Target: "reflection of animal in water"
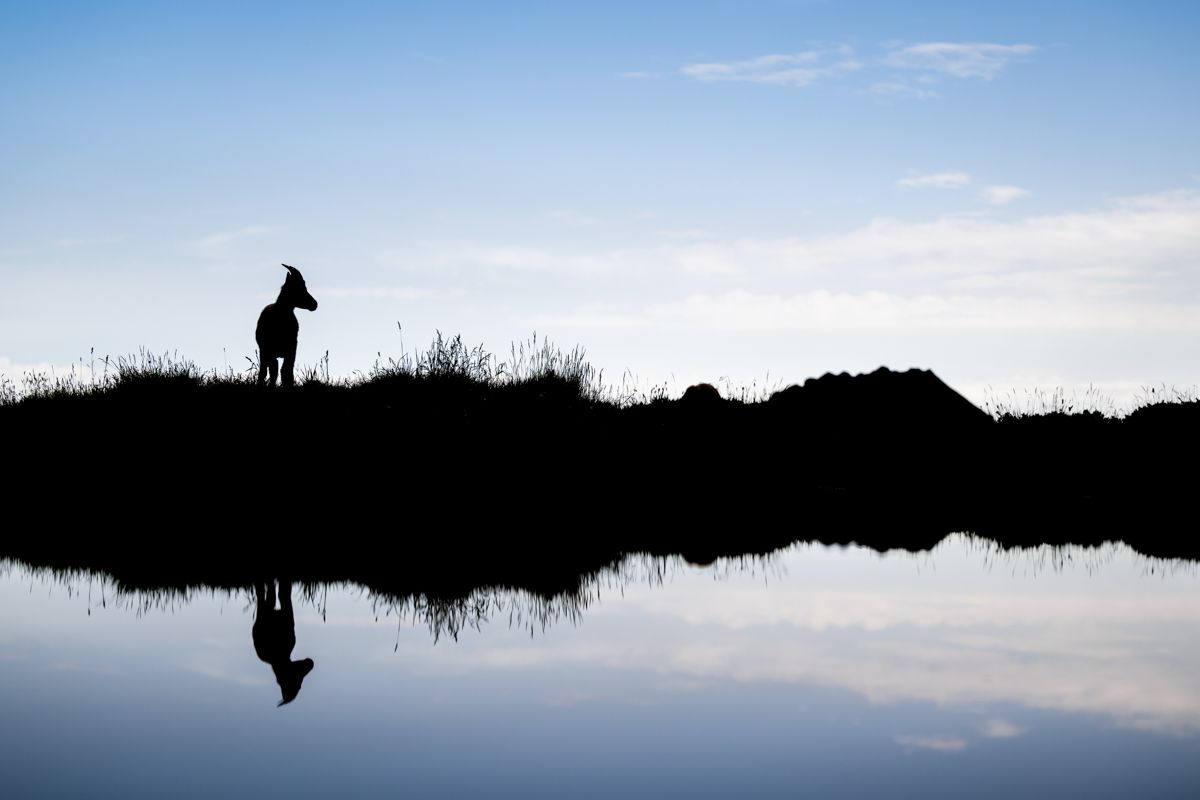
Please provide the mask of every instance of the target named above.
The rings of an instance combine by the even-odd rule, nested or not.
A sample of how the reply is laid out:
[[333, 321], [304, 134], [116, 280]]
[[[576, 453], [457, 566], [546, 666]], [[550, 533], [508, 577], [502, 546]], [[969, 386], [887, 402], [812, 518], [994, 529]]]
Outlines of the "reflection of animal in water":
[[313, 311], [317, 309], [317, 302], [309, 293], [301, 273], [293, 267], [283, 264], [289, 271], [276, 302], [266, 306], [261, 313], [256, 328], [256, 340], [259, 349], [260, 367], [257, 382], [263, 384], [269, 370], [271, 386], [276, 386], [279, 368], [276, 359], [283, 358], [283, 386], [293, 386], [293, 372], [297, 347], [299, 325], [294, 313], [295, 307]]
[[271, 666], [283, 694], [279, 705], [290, 703], [298, 695], [304, 678], [314, 667], [313, 659], [308, 658], [298, 661], [291, 661], [291, 654], [296, 642], [295, 635], [294, 615], [291, 600], [291, 584], [287, 581], [279, 581], [279, 594], [280, 608], [276, 610], [276, 594], [274, 581], [255, 585], [257, 604], [255, 620], [252, 629], [253, 642], [257, 656]]

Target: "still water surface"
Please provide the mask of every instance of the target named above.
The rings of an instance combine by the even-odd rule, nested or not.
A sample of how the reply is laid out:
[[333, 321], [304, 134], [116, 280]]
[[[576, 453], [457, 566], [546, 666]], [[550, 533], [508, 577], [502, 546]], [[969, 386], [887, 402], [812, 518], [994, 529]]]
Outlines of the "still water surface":
[[0, 574], [0, 793], [7, 797], [415, 796], [434, 797], [771, 797], [1200, 797], [1200, 579], [1195, 563], [1149, 561], [1124, 548], [1004, 552], [955, 536], [928, 554], [801, 546], [769, 557], [694, 567], [680, 561], [634, 560], [587, 583], [582, 596], [544, 601], [517, 593], [482, 594], [450, 610], [379, 598], [356, 586], [293, 587], [296, 644], [291, 658], [314, 660], [295, 701], [283, 706], [275, 674], [256, 654], [252, 628], [258, 605], [252, 592], [198, 591], [185, 597], [124, 595], [96, 576], [57, 577], [10, 563]]

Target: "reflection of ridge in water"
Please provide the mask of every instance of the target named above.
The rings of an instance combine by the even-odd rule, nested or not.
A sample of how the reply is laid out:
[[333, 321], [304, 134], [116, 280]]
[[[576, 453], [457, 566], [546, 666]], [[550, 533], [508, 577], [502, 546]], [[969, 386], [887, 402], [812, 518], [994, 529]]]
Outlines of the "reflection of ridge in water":
[[508, 627], [527, 630], [531, 636], [561, 622], [577, 625], [582, 621], [586, 610], [602, 600], [602, 595], [607, 592], [622, 593], [633, 585], [662, 586], [679, 573], [698, 568], [707, 570], [715, 580], [722, 580], [734, 574], [770, 574], [778, 559], [777, 552], [722, 558], [710, 564], [694, 565], [679, 556], [657, 556], [646, 554], [633, 554], [606, 568], [581, 576], [575, 588], [555, 593], [543, 593], [503, 586], [493, 586], [477, 589], [464, 596], [400, 595], [384, 592], [369, 592], [372, 610], [376, 618], [396, 616], [399, 624], [423, 625], [428, 629], [435, 643], [444, 637], [457, 640], [460, 634], [468, 630], [479, 631], [487, 622], [507, 618]]
[[[107, 777], [89, 772], [54, 796], [77, 796], [155, 764], [163, 775], [152, 796], [170, 795], [184, 777], [204, 797], [246, 789], [242, 765], [261, 765], [263, 783], [252, 792], [304, 794], [335, 788], [356, 796], [399, 784], [425, 795], [523, 794], [539, 784], [553, 798], [573, 775], [588, 783], [579, 795], [658, 794], [668, 784], [691, 796], [805, 792], [834, 796], [854, 774], [872, 773], [844, 796], [879, 796], [900, 785], [916, 796], [1070, 796], [1080, 776], [1095, 778], [1078, 796], [1167, 796], [1195, 794], [1200, 722], [1200, 586], [1196, 563], [1152, 562], [1122, 548], [1008, 550], [957, 535], [928, 553], [801, 545], [771, 556], [714, 560], [641, 555], [592, 570], [561, 570], [551, 580], [514, 557], [515, 573], [492, 569], [493, 583], [432, 580], [409, 561], [398, 574], [380, 564], [373, 581], [296, 579], [269, 584], [253, 580], [275, 570], [259, 569], [214, 590], [197, 581], [151, 592], [86, 573], [36, 571], [14, 563], [0, 582], [6, 617], [0, 628], [0, 681], [9, 731], [0, 755], [5, 776], [26, 769], [29, 783], [8, 786], [13, 796], [29, 796], [70, 753], [111, 766]], [[286, 675], [274, 678], [259, 660], [290, 665], [307, 654], [322, 662], [317, 684], [305, 678], [302, 704], [280, 713], [272, 706], [289, 692]], [[156, 572], [145, 571], [139, 586], [153, 585]]]
[[[630, 554], [612, 565], [579, 575], [572, 588], [554, 592], [543, 592], [506, 585], [489, 585], [458, 594], [409, 593], [350, 581], [280, 582], [278, 599], [281, 608], [275, 609], [274, 583], [258, 583], [249, 588], [249, 599], [256, 612], [255, 648], [260, 658], [275, 670], [285, 704], [295, 697], [306, 673], [312, 669], [309, 658], [293, 663], [289, 657], [295, 641], [291, 591], [298, 593], [295, 602], [325, 617], [330, 589], [366, 598], [376, 619], [396, 616], [399, 631], [406, 625], [426, 627], [435, 643], [446, 637], [454, 641], [465, 631], [478, 631], [487, 623], [506, 619], [508, 627], [526, 629], [531, 636], [558, 623], [581, 624], [585, 613], [607, 593], [624, 594], [632, 585], [662, 586], [682, 574], [700, 571], [719, 582], [738, 576], [760, 578], [767, 584], [787, 573], [783, 563], [789, 554], [849, 549], [855, 546], [802, 542], [766, 554], [746, 554], [696, 562], [679, 555]], [[1147, 575], [1198, 574], [1200, 563], [1188, 560], [1162, 559], [1141, 555], [1116, 542], [1088, 548], [1074, 545], [1009, 548], [970, 534], [951, 534], [930, 550], [878, 552], [879, 558], [898, 555], [911, 561], [916, 572], [937, 571], [939, 559], [958, 552], [979, 564], [985, 572], [1008, 571], [1015, 577], [1035, 577], [1043, 572], [1058, 573], [1080, 570], [1091, 576], [1120, 557], [1129, 558]], [[238, 587], [173, 586], [165, 580], [161, 588], [130, 587], [106, 574], [77, 569], [26, 566], [17, 561], [0, 562], [0, 575], [27, 569], [42, 580], [61, 585], [69, 595], [87, 596], [88, 608], [118, 606], [140, 615], [154, 611], [171, 611], [200, 595], [238, 595]], [[271, 633], [264, 633], [259, 621], [270, 619]], [[260, 635], [270, 636], [270, 643], [260, 650]]]

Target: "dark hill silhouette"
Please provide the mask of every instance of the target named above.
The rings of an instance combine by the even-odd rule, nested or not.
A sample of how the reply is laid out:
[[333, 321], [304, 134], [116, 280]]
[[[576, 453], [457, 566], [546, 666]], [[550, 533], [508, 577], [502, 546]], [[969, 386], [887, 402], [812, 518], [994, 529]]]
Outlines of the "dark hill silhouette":
[[916, 369], [898, 372], [882, 367], [870, 373], [857, 375], [828, 373], [818, 378], [809, 379], [802, 385], [792, 385], [772, 395], [768, 402], [791, 415], [820, 426], [836, 425], [845, 428], [869, 428], [874, 430], [919, 429], [929, 432], [972, 430], [994, 425], [993, 419], [946, 384], [931, 371]]

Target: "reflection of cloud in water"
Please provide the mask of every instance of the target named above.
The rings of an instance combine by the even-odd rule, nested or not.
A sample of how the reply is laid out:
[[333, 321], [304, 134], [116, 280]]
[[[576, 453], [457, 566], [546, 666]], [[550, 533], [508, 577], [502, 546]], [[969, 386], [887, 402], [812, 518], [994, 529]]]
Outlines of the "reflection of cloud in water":
[[183, 665], [184, 670], [210, 679], [240, 686], [256, 687], [267, 686], [270, 682], [261, 676], [240, 671], [222, 662], [226, 660], [211, 652], [193, 654]]
[[897, 743], [909, 748], [923, 749], [939, 752], [959, 752], [967, 748], [967, 742], [961, 738], [946, 736], [897, 735], [894, 738]]
[[1013, 738], [1020, 736], [1027, 732], [1027, 729], [1006, 720], [998, 718], [994, 718], [986, 721], [980, 726], [980, 731], [981, 735], [987, 738], [998, 738], [1002, 739]]
[[[943, 706], [983, 708], [1008, 703], [1062, 712], [1103, 714], [1123, 726], [1169, 734], [1200, 734], [1200, 609], [1192, 586], [1169, 585], [1158, 578], [1065, 580], [1061, 575], [1048, 576], [1035, 586], [997, 574], [980, 581], [979, 592], [969, 591], [972, 577], [958, 574], [954, 588], [940, 593], [929, 575], [888, 575], [875, 582], [870, 575], [844, 580], [844, 586], [870, 586], [862, 591], [811, 584], [842, 582], [836, 575], [771, 582], [680, 582], [604, 602], [588, 611], [593, 624], [614, 626], [607, 635], [548, 636], [534, 648], [480, 637], [468, 645], [432, 654], [441, 666], [458, 671], [594, 666], [659, 673], [667, 682], [722, 681], [799, 683], [851, 690], [877, 704], [919, 700]], [[1026, 730], [1004, 719], [989, 719], [978, 730], [983, 737], [997, 739], [1019, 736]], [[924, 743], [914, 734], [906, 746], [955, 749], [935, 736]]]
[[1000, 626], [1041, 625], [1069, 628], [1103, 619], [1107, 623], [1144, 624], [1200, 621], [1195, 599], [1189, 596], [1114, 596], [1101, 594], [1057, 596], [1017, 596], [1010, 594], [915, 592], [896, 593], [844, 590], [809, 590], [775, 585], [767, 594], [755, 587], [737, 586], [706, 594], [661, 594], [646, 597], [640, 605], [646, 612], [678, 620], [690, 625], [714, 625], [735, 629], [783, 625], [820, 632], [830, 628], [860, 628], [873, 632], [906, 625], [928, 628], [970, 628], [986, 625]]
[[[803, 547], [769, 559], [720, 560], [708, 570], [690, 570], [678, 559], [635, 558], [585, 581], [578, 592], [551, 596], [496, 589], [479, 590], [464, 598], [434, 601], [422, 596], [386, 597], [352, 585], [335, 586], [339, 607], [328, 613], [325, 586], [301, 594], [302, 624], [351, 629], [392, 618], [402, 661], [416, 670], [468, 675], [562, 668], [567, 675], [595, 667], [654, 676], [655, 692], [691, 692], [726, 682], [793, 684], [848, 690], [879, 704], [918, 701], [980, 713], [972, 732], [985, 739], [1011, 739], [1026, 729], [990, 714], [1007, 704], [1071, 713], [1097, 713], [1123, 726], [1162, 733], [1200, 734], [1200, 608], [1196, 567], [1144, 560], [1124, 548], [1038, 550], [1029, 558], [952, 537], [931, 553], [885, 555], [854, 549]], [[207, 678], [247, 686], [265, 686], [265, 677], [246, 670], [244, 647], [204, 638], [205, 653], [187, 658], [181, 668]], [[631, 702], [630, 689], [547, 687], [545, 702], [566, 707], [591, 702]], [[139, 613], [185, 606], [187, 598], [110, 594], [108, 585], [95, 583], [102, 596]], [[896, 742], [914, 749], [954, 749], [938, 731], [898, 730]], [[429, 639], [405, 634], [412, 624], [428, 627], [433, 639], [458, 639], [431, 649]], [[511, 629], [548, 632], [533, 639], [502, 634], [505, 619]], [[395, 664], [391, 643], [368, 656]], [[487, 623], [501, 629], [459, 638], [459, 633]], [[6, 643], [0, 661], [27, 658]]]
[[[731, 635], [702, 642], [643, 644], [637, 647], [600, 645], [565, 648], [498, 648], [469, 653], [469, 661], [460, 661], [447, 650], [459, 669], [531, 668], [551, 664], [592, 665], [673, 673], [714, 680], [800, 682], [850, 689], [879, 704], [920, 699], [943, 705], [973, 705], [1010, 702], [1059, 711], [1103, 713], [1127, 726], [1159, 732], [1200, 733], [1200, 690], [1194, 681], [1195, 667], [1182, 668], [1176, 659], [1162, 660], [1162, 653], [1131, 650], [1110, 655], [1072, 652], [1072, 641], [1039, 636], [1048, 649], [1039, 654], [1026, 642], [1014, 649], [1010, 633], [965, 642], [949, 637], [942, 641], [916, 641], [904, 638], [830, 641], [818, 635], [796, 635], [780, 641], [781, 631], [773, 631], [770, 638]], [[1015, 735], [1015, 728], [992, 726], [983, 735]]]
[[48, 665], [51, 670], [62, 672], [77, 672], [101, 675], [116, 675], [121, 674], [120, 671], [105, 665], [101, 665], [85, 664], [80, 662], [60, 659], [50, 661]]

